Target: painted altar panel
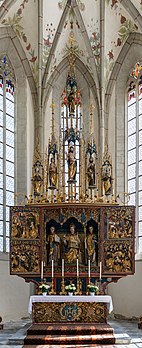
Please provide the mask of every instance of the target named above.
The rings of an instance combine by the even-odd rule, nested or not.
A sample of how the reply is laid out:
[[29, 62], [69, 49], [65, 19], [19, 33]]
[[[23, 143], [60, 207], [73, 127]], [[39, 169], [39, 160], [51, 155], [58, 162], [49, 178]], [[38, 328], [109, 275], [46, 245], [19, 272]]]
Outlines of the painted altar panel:
[[37, 207], [33, 208], [25, 207], [27, 208], [19, 207], [12, 207], [10, 213], [11, 238], [10, 239], [10, 270], [11, 274], [26, 275], [28, 274], [33, 275], [40, 274], [40, 270], [41, 240], [42, 240], [40, 232], [40, 209]]
[[56, 283], [56, 287], [60, 289], [60, 284], [62, 272], [62, 260], [64, 260], [64, 271], [66, 279], [70, 281], [71, 277], [76, 278], [77, 272], [77, 258], [79, 263], [79, 275], [85, 287], [88, 275], [88, 260], [90, 260], [92, 281], [99, 280], [100, 270], [100, 260], [102, 263], [102, 278], [106, 281], [108, 277], [119, 277], [134, 273], [134, 207], [106, 206], [85, 205], [79, 204], [52, 204], [36, 206], [28, 205], [24, 207], [15, 207], [11, 208], [11, 241], [10, 264], [11, 274], [15, 274], [20, 275], [26, 279], [34, 279], [40, 282], [41, 276], [41, 265], [43, 262], [43, 269], [44, 277], [51, 281], [52, 261], [54, 259], [54, 279]]
[[106, 207], [108, 208], [103, 208], [102, 213], [102, 219], [104, 223], [104, 239], [103, 243], [104, 247], [103, 246], [102, 254], [104, 262], [104, 273], [109, 274], [107, 273], [114, 274], [134, 274], [134, 252], [135, 254], [134, 246], [134, 242], [135, 238], [134, 229], [135, 218], [134, 211], [134, 207]]

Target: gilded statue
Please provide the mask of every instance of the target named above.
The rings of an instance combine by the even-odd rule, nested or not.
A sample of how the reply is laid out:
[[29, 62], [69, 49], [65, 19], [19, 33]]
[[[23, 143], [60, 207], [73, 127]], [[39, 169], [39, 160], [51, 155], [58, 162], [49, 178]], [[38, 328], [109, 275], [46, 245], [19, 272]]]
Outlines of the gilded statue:
[[32, 220], [30, 225], [29, 232], [29, 237], [33, 239], [36, 239], [38, 236], [38, 229], [35, 225], [33, 221]]
[[88, 258], [90, 258], [91, 263], [95, 264], [96, 266], [96, 244], [97, 240], [96, 242], [96, 237], [94, 233], [94, 229], [92, 225], [90, 225], [88, 229], [88, 233], [86, 237], [86, 242], [87, 254]]
[[49, 168], [49, 176], [50, 186], [52, 187], [56, 187], [57, 179], [57, 168], [56, 166], [54, 157], [52, 157], [51, 160]]
[[70, 113], [74, 113], [75, 107], [75, 96], [73, 91], [71, 91], [67, 99], [68, 99], [68, 103], [69, 111]]
[[68, 153], [68, 159], [67, 157], [68, 165], [68, 169], [69, 181], [75, 181], [76, 177], [77, 166], [77, 162], [74, 152], [74, 147], [72, 146], [70, 146]]
[[110, 162], [108, 161], [110, 160], [105, 160], [104, 164], [103, 162], [102, 171], [102, 178], [104, 189], [105, 195], [110, 195], [112, 192], [112, 167]]
[[81, 262], [81, 257], [80, 244], [80, 240], [77, 233], [75, 231], [75, 226], [74, 224], [70, 224], [69, 229], [69, 235], [65, 236], [64, 237], [63, 241], [65, 246], [66, 251], [65, 252], [65, 258], [68, 263], [76, 262], [76, 261], [78, 257], [79, 262]]
[[60, 259], [60, 237], [56, 234], [55, 229], [54, 225], [53, 227], [52, 225], [50, 228], [50, 233], [47, 239], [48, 250], [49, 254], [47, 255], [48, 257], [49, 263], [51, 263], [52, 258], [57, 264]]
[[34, 195], [38, 196], [39, 194], [40, 196], [42, 185], [43, 180], [42, 177], [42, 167], [41, 162], [37, 160], [33, 167], [34, 167], [34, 171], [32, 180], [33, 184], [34, 191]]
[[95, 187], [96, 183], [95, 176], [95, 164], [92, 156], [91, 158], [90, 156], [89, 160], [89, 164], [87, 169], [88, 181], [88, 186], [91, 187]]

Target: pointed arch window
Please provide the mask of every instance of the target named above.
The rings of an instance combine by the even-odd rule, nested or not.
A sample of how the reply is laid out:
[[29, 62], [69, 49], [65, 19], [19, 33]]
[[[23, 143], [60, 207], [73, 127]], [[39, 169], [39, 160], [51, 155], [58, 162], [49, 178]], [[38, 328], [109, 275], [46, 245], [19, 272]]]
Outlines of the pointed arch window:
[[129, 205], [136, 205], [136, 218], [137, 248], [137, 252], [142, 252], [142, 76], [141, 71], [136, 77], [133, 73], [134, 80], [131, 80], [129, 85], [128, 92], [128, 122], [127, 126], [128, 134], [127, 150], [128, 170], [128, 191], [130, 194], [130, 198]]
[[10, 222], [9, 213], [9, 207], [14, 204], [14, 127], [14, 75], [11, 68], [8, 60], [6, 56], [2, 56], [4, 57], [0, 57], [0, 252], [9, 252], [9, 226]]

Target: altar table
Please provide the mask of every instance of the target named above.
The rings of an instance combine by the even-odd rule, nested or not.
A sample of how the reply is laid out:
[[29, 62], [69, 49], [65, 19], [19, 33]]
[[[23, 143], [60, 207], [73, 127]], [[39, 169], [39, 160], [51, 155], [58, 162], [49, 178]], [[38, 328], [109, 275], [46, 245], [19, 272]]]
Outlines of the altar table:
[[51, 295], [43, 296], [36, 295], [30, 297], [29, 305], [28, 310], [31, 315], [32, 312], [32, 320], [34, 323], [63, 322], [80, 322], [98, 323], [107, 322], [107, 314], [112, 312], [113, 308], [112, 300], [111, 296], [106, 295], [88, 296], [79, 295], [67, 296], [63, 296], [59, 295], [55, 296]]

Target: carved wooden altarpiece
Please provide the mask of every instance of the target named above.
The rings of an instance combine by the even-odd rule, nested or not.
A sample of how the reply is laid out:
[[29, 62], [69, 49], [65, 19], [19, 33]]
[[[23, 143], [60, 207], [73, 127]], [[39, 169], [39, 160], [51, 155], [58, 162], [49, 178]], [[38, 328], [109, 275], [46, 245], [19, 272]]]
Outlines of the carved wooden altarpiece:
[[77, 273], [77, 267], [76, 260], [71, 260], [66, 257], [69, 255], [69, 245], [64, 241], [69, 241], [70, 233], [70, 225], [75, 225], [75, 235], [79, 238], [78, 255], [80, 254], [78, 269], [82, 292], [86, 293], [86, 287], [88, 280], [88, 250], [87, 239], [89, 226], [93, 226], [93, 230], [95, 247], [95, 260], [90, 262], [90, 273], [91, 281], [99, 281], [100, 275], [100, 261], [101, 263], [101, 279], [103, 286], [112, 281], [116, 281], [120, 278], [127, 275], [133, 274], [135, 269], [134, 256], [134, 242], [135, 238], [134, 229], [134, 206], [99, 206], [87, 204], [49, 204], [47, 205], [38, 205], [16, 206], [11, 208], [11, 239], [10, 262], [10, 273], [22, 277], [27, 281], [33, 281], [38, 284], [41, 280], [41, 269], [43, 261], [43, 277], [50, 282], [52, 273], [52, 260], [50, 260], [50, 244], [51, 226], [54, 226], [58, 248], [57, 252], [58, 256], [54, 261], [54, 285], [56, 293], [60, 293], [61, 289], [62, 271], [62, 260], [64, 260], [64, 277], [67, 284], [72, 280], [76, 283]]

